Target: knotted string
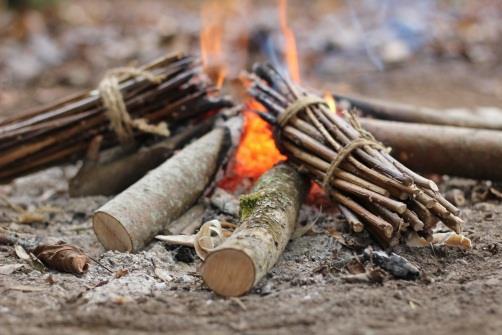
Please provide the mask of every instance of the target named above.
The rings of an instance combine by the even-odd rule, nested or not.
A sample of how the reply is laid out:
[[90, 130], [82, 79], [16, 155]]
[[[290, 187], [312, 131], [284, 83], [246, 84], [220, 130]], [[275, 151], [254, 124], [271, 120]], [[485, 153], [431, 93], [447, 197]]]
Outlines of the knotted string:
[[99, 92], [105, 109], [105, 114], [109, 120], [111, 127], [114, 131], [122, 144], [130, 142], [133, 137], [133, 127], [143, 132], [167, 137], [170, 133], [165, 122], [161, 122], [156, 125], [150, 125], [144, 118], [132, 119], [127, 110], [123, 95], [120, 89], [120, 82], [126, 79], [131, 78], [142, 77], [155, 84], [160, 84], [165, 76], [156, 75], [148, 71], [131, 67], [120, 68], [114, 69], [105, 74], [98, 87]]
[[[364, 129], [355, 115], [351, 113], [347, 113], [347, 117], [352, 126], [357, 130], [361, 137], [355, 139], [351, 141], [346, 145], [340, 149], [327, 170], [322, 182], [322, 187], [327, 190], [330, 189], [330, 181], [340, 164], [355, 150], [366, 145], [383, 150], [388, 150], [384, 145], [376, 140], [371, 133]], [[323, 105], [329, 108], [328, 102], [318, 97], [309, 95], [304, 97], [300, 98], [290, 105], [277, 117], [277, 121], [280, 127], [283, 128], [289, 123], [291, 119], [301, 111], [313, 105]]]

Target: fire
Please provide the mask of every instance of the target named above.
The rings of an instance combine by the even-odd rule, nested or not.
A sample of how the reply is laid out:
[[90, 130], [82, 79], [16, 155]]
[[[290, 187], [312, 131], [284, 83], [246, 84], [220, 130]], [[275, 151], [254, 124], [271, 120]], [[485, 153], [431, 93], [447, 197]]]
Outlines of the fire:
[[201, 11], [202, 27], [200, 35], [200, 46], [202, 62], [205, 70], [218, 88], [222, 87], [227, 71], [225, 59], [223, 51], [222, 44], [226, 11], [222, 1], [211, 0], [204, 2]]
[[332, 95], [329, 91], [325, 91], [324, 94], [324, 99], [328, 105], [328, 106], [331, 111], [336, 113], [336, 103]]
[[269, 125], [253, 112], [257, 110], [264, 111], [263, 106], [251, 99], [246, 105], [244, 113], [244, 129], [240, 144], [236, 152], [233, 169], [229, 176], [223, 180], [220, 186], [228, 190], [235, 190], [243, 179], [255, 180], [272, 167], [279, 162], [286, 159], [277, 148], [274, 141], [272, 131]]
[[280, 27], [282, 32], [284, 36], [285, 44], [285, 58], [289, 73], [291, 78], [294, 82], [299, 83], [300, 81], [300, 73], [296, 41], [294, 33], [288, 25], [287, 18], [287, 0], [279, 0], [279, 17]]

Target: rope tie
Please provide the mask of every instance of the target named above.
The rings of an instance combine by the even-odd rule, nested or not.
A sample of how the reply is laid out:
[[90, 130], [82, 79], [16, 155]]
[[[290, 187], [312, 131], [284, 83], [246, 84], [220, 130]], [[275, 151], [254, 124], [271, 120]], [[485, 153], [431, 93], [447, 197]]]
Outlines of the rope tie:
[[318, 97], [308, 95], [297, 100], [286, 108], [283, 113], [278, 116], [277, 121], [281, 128], [285, 127], [293, 117], [301, 111], [313, 105], [324, 105], [329, 107], [326, 101]]
[[360, 137], [350, 142], [339, 151], [336, 156], [330, 164], [329, 168], [327, 170], [322, 182], [322, 187], [327, 190], [330, 188], [329, 180], [330, 181], [339, 165], [348, 157], [351, 152], [359, 148], [368, 145], [380, 149], [385, 149], [380, 143], [366, 138]]
[[[327, 190], [331, 187], [329, 183], [335, 172], [341, 163], [355, 150], [361, 147], [368, 146], [383, 150], [389, 150], [380, 142], [375, 139], [373, 135], [362, 127], [357, 117], [352, 113], [347, 112], [346, 116], [352, 126], [357, 130], [361, 137], [356, 138], [340, 149], [327, 170], [322, 182], [322, 187]], [[301, 111], [313, 105], [323, 105], [329, 108], [328, 102], [318, 97], [308, 95], [297, 100], [286, 108], [284, 112], [277, 117], [277, 121], [280, 127], [283, 128], [289, 123], [289, 121]]]
[[122, 144], [130, 142], [133, 137], [133, 127], [143, 132], [167, 137], [170, 133], [165, 122], [161, 122], [156, 125], [149, 124], [144, 118], [132, 119], [127, 110], [123, 95], [120, 89], [120, 82], [129, 78], [133, 78], [142, 77], [155, 84], [160, 84], [164, 77], [160, 75], [156, 75], [148, 71], [131, 67], [124, 67], [111, 70], [107, 72], [99, 84], [98, 89], [103, 104], [105, 108], [105, 114], [110, 121], [110, 125], [113, 130]]

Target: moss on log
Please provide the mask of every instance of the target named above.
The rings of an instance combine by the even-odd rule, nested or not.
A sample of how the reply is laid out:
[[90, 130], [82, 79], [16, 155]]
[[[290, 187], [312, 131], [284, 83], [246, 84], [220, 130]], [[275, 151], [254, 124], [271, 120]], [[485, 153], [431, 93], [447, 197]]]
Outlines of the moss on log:
[[201, 268], [202, 276], [206, 284], [218, 294], [225, 296], [239, 296], [249, 291], [272, 267], [276, 262], [286, 246], [294, 230], [300, 208], [307, 189], [307, 181], [293, 168], [287, 164], [282, 164], [275, 167], [261, 177], [258, 181], [250, 194], [242, 196], [240, 202], [240, 225], [232, 235], [221, 245], [209, 254]]

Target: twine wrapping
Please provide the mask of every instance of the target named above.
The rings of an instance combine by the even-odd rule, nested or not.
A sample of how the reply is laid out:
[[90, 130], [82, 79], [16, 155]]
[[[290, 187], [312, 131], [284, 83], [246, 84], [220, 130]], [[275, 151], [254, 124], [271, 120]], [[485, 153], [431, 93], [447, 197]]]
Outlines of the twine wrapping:
[[[356, 116], [352, 113], [347, 113], [346, 116], [353, 127], [357, 130], [361, 137], [355, 139], [349, 142], [346, 146], [342, 147], [330, 164], [322, 181], [322, 187], [327, 190], [331, 188], [330, 181], [339, 165], [350, 155], [352, 151], [364, 146], [369, 146], [384, 150], [388, 150], [384, 145], [376, 140], [372, 134], [363, 128]], [[277, 121], [280, 127], [283, 128], [289, 123], [289, 121], [301, 111], [313, 105], [322, 105], [329, 107], [328, 103], [324, 100], [318, 97], [310, 95], [300, 98], [290, 105], [278, 116]]]
[[328, 106], [327, 102], [319, 97], [313, 96], [306, 96], [297, 100], [292, 104], [286, 108], [284, 112], [279, 115], [277, 119], [278, 123], [281, 127], [281, 128], [285, 127], [288, 122], [301, 111], [313, 105], [323, 105]]
[[98, 89], [105, 109], [105, 114], [109, 120], [112, 128], [120, 142], [123, 144], [131, 141], [133, 137], [133, 127], [143, 132], [167, 137], [170, 133], [165, 122], [161, 122], [156, 125], [151, 125], [144, 119], [132, 119], [127, 109], [120, 87], [120, 82], [131, 77], [142, 77], [158, 85], [165, 77], [156, 75], [148, 71], [131, 67], [124, 67], [115, 69], [107, 72], [99, 84]]

